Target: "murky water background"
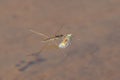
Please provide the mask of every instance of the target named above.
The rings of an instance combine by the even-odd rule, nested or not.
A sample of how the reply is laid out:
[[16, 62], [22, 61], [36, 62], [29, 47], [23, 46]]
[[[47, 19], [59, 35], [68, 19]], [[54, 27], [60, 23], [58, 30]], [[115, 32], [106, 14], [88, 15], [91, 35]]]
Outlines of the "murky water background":
[[[0, 80], [119, 80], [120, 78], [120, 21], [120, 0], [1, 0], [0, 3]], [[32, 33], [28, 30], [31, 29], [43, 33], [49, 36], [54, 36], [56, 32], [60, 27], [62, 25], [64, 25], [63, 29], [57, 34], [63, 34], [72, 33], [73, 35], [72, 44], [68, 48], [64, 49], [58, 49], [52, 46], [55, 42], [50, 43], [48, 47], [42, 50], [42, 52], [36, 57], [30, 56], [26, 56], [34, 53], [39, 52], [45, 44], [40, 42], [44, 38], [40, 36]]]

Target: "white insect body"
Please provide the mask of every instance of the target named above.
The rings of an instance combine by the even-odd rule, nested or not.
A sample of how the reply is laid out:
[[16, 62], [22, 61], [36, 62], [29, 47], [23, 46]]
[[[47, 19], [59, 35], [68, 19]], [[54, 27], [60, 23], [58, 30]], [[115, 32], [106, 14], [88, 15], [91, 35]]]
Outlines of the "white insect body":
[[[34, 33], [43, 36], [43, 37], [46, 37], [46, 39], [44, 39], [42, 42], [53, 41], [58, 39], [63, 38], [63, 39], [61, 43], [59, 43], [59, 45], [57, 45], [59, 48], [65, 48], [68, 47], [71, 44], [72, 34], [66, 34], [66, 35], [56, 35], [52, 37], [50, 37], [44, 34], [32, 30], [29, 30]], [[59, 32], [62, 27], [60, 28], [59, 31], [56, 32]], [[63, 37], [64, 37], [64, 38]]]
[[71, 44], [72, 34], [67, 34], [60, 44], [59, 45], [58, 47], [61, 48], [65, 48], [69, 46]]

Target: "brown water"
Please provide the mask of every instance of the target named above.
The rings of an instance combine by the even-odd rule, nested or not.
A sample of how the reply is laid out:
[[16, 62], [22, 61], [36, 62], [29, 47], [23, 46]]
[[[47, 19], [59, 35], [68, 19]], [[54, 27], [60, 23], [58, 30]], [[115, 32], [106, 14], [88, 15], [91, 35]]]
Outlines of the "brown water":
[[[0, 80], [119, 80], [120, 78], [120, 21], [120, 0], [0, 0]], [[64, 28], [58, 34], [63, 34], [72, 33], [73, 35], [72, 44], [65, 49], [56, 49], [54, 46], [53, 48], [54, 42], [51, 42], [47, 47], [43, 49], [45, 44], [40, 42], [43, 38], [43, 37], [32, 33], [28, 30], [31, 29], [43, 33], [49, 36], [54, 36], [56, 32], [63, 24]], [[42, 52], [37, 57], [31, 56], [26, 56], [34, 53], [39, 52], [42, 48]]]

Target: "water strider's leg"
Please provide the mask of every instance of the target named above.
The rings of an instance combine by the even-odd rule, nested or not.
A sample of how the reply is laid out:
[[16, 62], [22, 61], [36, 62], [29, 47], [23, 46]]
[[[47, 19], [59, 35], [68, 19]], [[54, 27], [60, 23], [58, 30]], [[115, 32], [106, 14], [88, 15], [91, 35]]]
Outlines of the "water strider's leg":
[[40, 35], [44, 37], [49, 38], [48, 36], [42, 33], [34, 31], [35, 30], [30, 29], [29, 31], [31, 31], [33, 33]]

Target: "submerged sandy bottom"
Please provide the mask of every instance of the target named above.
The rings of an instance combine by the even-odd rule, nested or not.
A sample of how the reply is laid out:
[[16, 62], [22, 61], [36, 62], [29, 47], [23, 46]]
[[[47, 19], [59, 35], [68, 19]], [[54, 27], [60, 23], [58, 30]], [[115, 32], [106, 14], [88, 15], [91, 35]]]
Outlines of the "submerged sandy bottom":
[[[1, 0], [0, 3], [0, 80], [119, 80], [120, 78], [120, 20], [120, 1], [118, 0], [61, 0]], [[57, 34], [63, 34], [72, 33], [73, 35], [72, 44], [65, 49], [59, 49], [55, 47], [54, 42], [50, 42], [48, 46], [43, 49], [44, 45], [49, 43], [40, 43], [44, 38], [41, 36], [31, 33], [28, 29], [32, 29], [45, 34], [49, 36], [53, 36], [57, 33]], [[37, 57], [31, 56], [26, 56], [41, 51], [41, 52]], [[64, 26], [60, 32], [57, 32], [62, 25]], [[56, 42], [59, 43], [60, 39]]]

